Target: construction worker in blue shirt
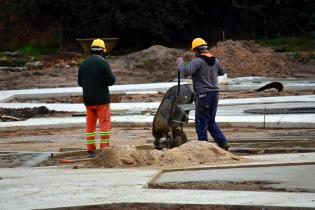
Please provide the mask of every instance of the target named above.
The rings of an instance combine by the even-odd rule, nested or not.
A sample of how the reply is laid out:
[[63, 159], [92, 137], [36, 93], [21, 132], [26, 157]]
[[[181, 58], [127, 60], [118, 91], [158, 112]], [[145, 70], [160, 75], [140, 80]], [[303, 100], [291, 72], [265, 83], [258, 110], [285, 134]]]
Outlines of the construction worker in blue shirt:
[[191, 49], [195, 54], [195, 58], [186, 66], [182, 57], [177, 59], [178, 67], [181, 74], [185, 77], [187, 77], [191, 75], [193, 83], [193, 88], [196, 96], [194, 101], [196, 109], [195, 114], [195, 126], [199, 141], [208, 141], [208, 137], [207, 132], [208, 131], [220, 148], [227, 150], [229, 149], [228, 141], [220, 129], [215, 120], [217, 109], [219, 97], [218, 76], [224, 75], [225, 71], [223, 67], [220, 63], [218, 59], [209, 52], [207, 44], [202, 38], [197, 38], [192, 41], [192, 45]]

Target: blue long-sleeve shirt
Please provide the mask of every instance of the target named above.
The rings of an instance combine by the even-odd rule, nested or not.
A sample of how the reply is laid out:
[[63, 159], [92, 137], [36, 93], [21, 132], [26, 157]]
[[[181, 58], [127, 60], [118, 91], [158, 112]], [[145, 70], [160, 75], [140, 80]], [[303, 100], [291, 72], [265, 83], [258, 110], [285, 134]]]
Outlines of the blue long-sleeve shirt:
[[209, 60], [211, 60], [211, 65], [206, 61], [207, 59], [208, 58], [204, 59], [200, 57], [195, 58], [187, 65], [186, 66], [182, 58], [178, 64], [178, 68], [181, 73], [184, 77], [188, 77], [190, 75], [192, 76], [193, 84], [194, 91], [197, 95], [212, 91], [218, 91], [220, 90], [218, 86], [218, 76], [221, 76], [225, 74], [225, 71], [223, 67], [220, 63], [218, 59], [212, 56], [212, 55], [208, 53], [203, 55], [209, 57]]

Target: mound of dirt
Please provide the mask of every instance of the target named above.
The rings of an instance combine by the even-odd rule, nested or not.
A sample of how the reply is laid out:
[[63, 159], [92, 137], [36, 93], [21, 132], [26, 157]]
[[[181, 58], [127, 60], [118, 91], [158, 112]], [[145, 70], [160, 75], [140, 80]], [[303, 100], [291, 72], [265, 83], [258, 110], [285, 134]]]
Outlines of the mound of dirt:
[[302, 74], [311, 74], [315, 73], [315, 66], [309, 65], [304, 65], [293, 58], [293, 56], [289, 54], [276, 52], [269, 48], [263, 47], [255, 43], [255, 41], [237, 41], [230, 40], [223, 42], [218, 42], [216, 46], [210, 49], [211, 53], [218, 57], [226, 69], [228, 73], [229, 77], [250, 76], [259, 76], [282, 77], [302, 76]]
[[[270, 48], [263, 47], [255, 43], [255, 41], [238, 41], [228, 40], [224, 42], [218, 42], [216, 46], [210, 49], [211, 53], [219, 59], [226, 69], [229, 77], [250, 76], [290, 77], [308, 77], [315, 73], [315, 66], [303, 64], [294, 59], [292, 54], [275, 52]], [[116, 58], [110, 62], [114, 73], [117, 77], [118, 84], [134, 83], [165, 82], [174, 80], [177, 76], [177, 68], [176, 59], [182, 55], [187, 61], [194, 55], [188, 50], [183, 50], [164, 47], [165, 46], [156, 45], [147, 49]]]
[[213, 144], [208, 142], [195, 141], [191, 141], [186, 143], [179, 147], [167, 150], [148, 150], [138, 149], [134, 146], [130, 145], [114, 145], [109, 148], [98, 153], [97, 157], [92, 160], [88, 165], [90, 167], [113, 167], [148, 166], [177, 167], [194, 165], [207, 164], [212, 164], [222, 162], [234, 162], [239, 161], [242, 159], [235, 155], [220, 148]]
[[[315, 63], [311, 62], [304, 64], [294, 59], [292, 55], [285, 53], [279, 53], [267, 48], [258, 45], [253, 41], [235, 41], [229, 40], [224, 42], [219, 42], [215, 47], [211, 48], [211, 52], [218, 57], [227, 70], [228, 77], [249, 76], [291, 77], [314, 78], [315, 72]], [[184, 50], [164, 47], [159, 45], [155, 45], [147, 49], [126, 55], [114, 57], [108, 60], [116, 77], [116, 84], [128, 84], [172, 81], [177, 78], [177, 68], [176, 59], [181, 56], [186, 57], [187, 62], [193, 54], [188, 49]], [[77, 86], [77, 80], [78, 62], [83, 60], [77, 55], [73, 54], [57, 54], [59, 55], [42, 56], [40, 61], [43, 65], [42, 69], [36, 69], [32, 70], [26, 69], [16, 69], [13, 71], [5, 69], [0, 69], [0, 74], [4, 74], [0, 79], [0, 90], [31, 88], [58, 87], [64, 87]]]
[[177, 77], [177, 70], [176, 59], [181, 56], [182, 56], [188, 53], [184, 50], [169, 48], [160, 45], [156, 45], [147, 49], [137, 52], [129, 54], [124, 56], [120, 56], [112, 61], [110, 63], [114, 73], [117, 77], [117, 82], [121, 84], [132, 83], [140, 83], [161, 82], [165, 82], [173, 80]]

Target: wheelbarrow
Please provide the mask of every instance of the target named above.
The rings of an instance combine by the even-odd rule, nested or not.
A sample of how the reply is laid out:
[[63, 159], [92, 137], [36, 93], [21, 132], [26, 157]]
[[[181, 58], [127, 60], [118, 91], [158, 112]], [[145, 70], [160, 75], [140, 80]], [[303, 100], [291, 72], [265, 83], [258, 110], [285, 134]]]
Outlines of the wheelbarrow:
[[194, 97], [194, 93], [190, 85], [186, 84], [180, 86], [180, 74], [178, 71], [178, 85], [172, 87], [166, 92], [156, 113], [153, 121], [152, 134], [155, 139], [154, 144], [155, 148], [160, 150], [164, 148], [172, 148], [177, 147], [187, 142], [187, 137], [183, 129], [183, 125], [187, 123], [189, 119], [188, 115], [190, 110], [186, 110], [182, 108], [182, 105], [187, 104], [192, 104]]

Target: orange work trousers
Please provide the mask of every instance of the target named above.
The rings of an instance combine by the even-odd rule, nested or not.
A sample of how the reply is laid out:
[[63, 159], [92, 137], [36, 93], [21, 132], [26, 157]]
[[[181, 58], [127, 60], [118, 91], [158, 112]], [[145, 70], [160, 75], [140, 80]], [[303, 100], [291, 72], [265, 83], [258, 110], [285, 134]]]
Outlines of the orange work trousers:
[[111, 120], [110, 115], [110, 105], [108, 104], [103, 104], [105, 105], [87, 106], [86, 107], [86, 134], [85, 132], [87, 148], [88, 151], [95, 151], [96, 149], [96, 127], [97, 119], [99, 122], [100, 147], [101, 149], [109, 147], [111, 132], [110, 124]]

